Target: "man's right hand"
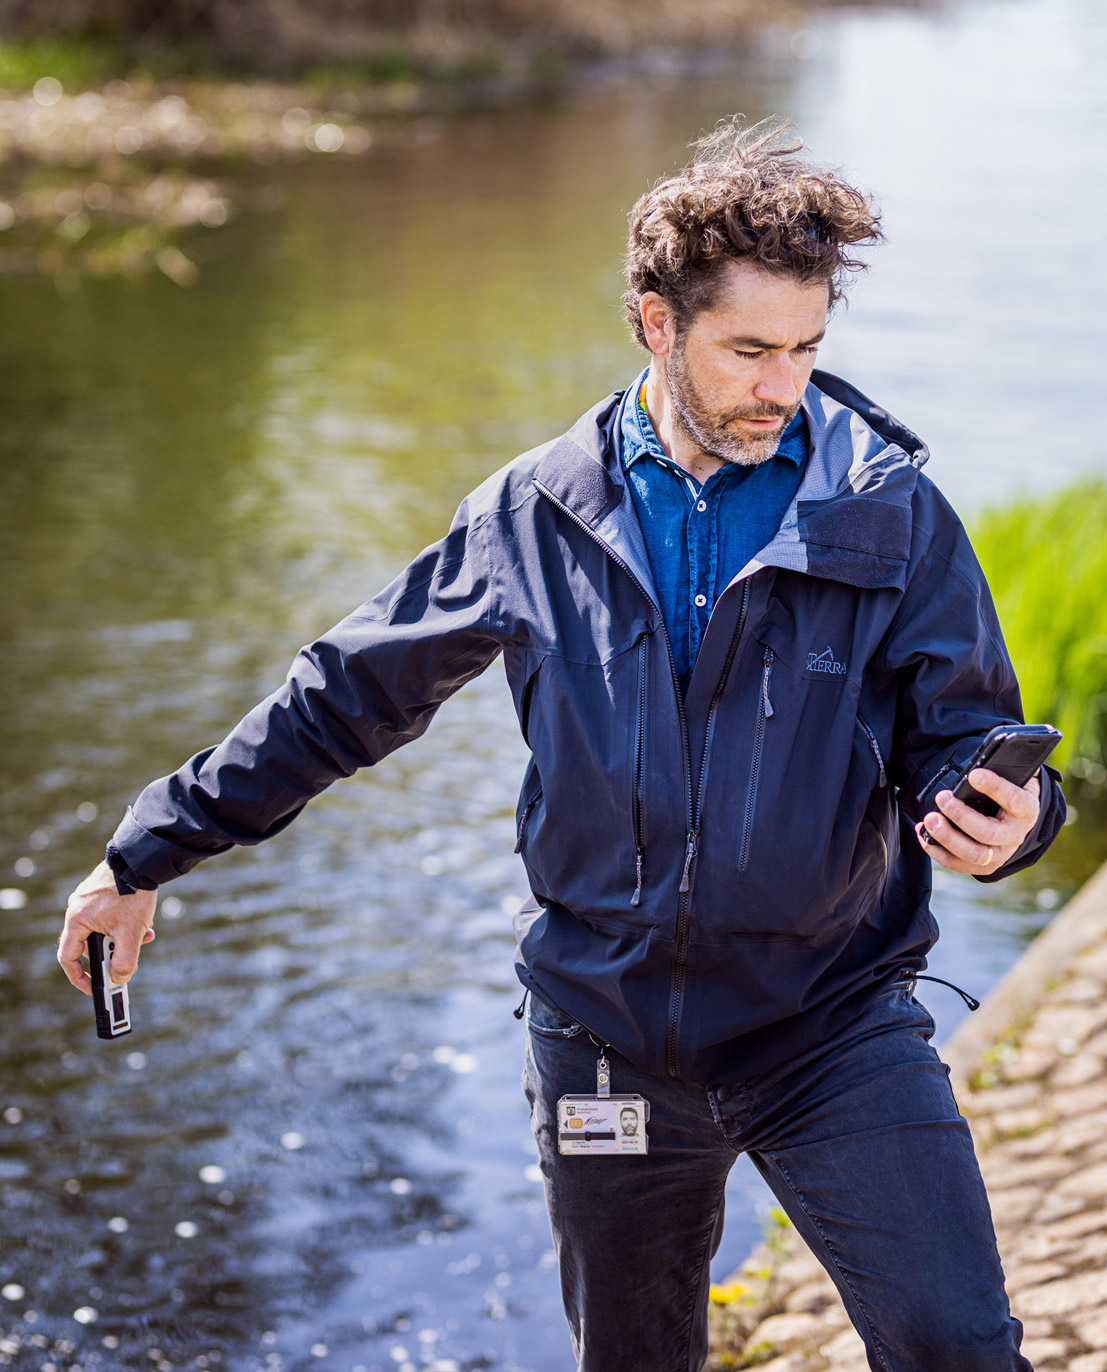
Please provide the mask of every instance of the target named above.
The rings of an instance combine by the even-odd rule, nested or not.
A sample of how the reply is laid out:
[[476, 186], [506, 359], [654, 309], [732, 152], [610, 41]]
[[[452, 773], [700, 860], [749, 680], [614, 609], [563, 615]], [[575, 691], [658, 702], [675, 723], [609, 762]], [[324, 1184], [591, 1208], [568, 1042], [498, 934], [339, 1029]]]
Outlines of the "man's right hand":
[[157, 891], [139, 890], [130, 895], [121, 895], [117, 888], [114, 874], [106, 862], [101, 862], [78, 886], [68, 900], [63, 930], [59, 941], [58, 960], [71, 984], [87, 995], [91, 995], [92, 987], [90, 976], [81, 964], [81, 956], [87, 954], [87, 940], [90, 933], [97, 932], [111, 936], [115, 944], [111, 959], [112, 979], [118, 984], [126, 984], [137, 969], [140, 947], [156, 937], [152, 926], [157, 897]]

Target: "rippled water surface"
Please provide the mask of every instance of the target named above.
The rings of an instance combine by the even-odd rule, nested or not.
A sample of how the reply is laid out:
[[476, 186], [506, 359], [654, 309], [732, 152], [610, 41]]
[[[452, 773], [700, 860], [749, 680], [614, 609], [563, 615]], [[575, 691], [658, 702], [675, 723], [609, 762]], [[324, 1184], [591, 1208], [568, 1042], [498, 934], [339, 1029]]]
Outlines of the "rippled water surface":
[[[90, 1004], [63, 983], [51, 949], [66, 893], [97, 858], [126, 801], [148, 780], [214, 740], [279, 680], [298, 646], [376, 590], [445, 527], [459, 499], [487, 473], [629, 379], [641, 363], [620, 322], [618, 261], [628, 205], [700, 129], [731, 112], [793, 114], [812, 148], [881, 193], [890, 242], [833, 327], [821, 357], [929, 439], [933, 474], [964, 512], [1104, 468], [1101, 415], [1106, 17], [1097, 0], [967, 3], [835, 14], [803, 34], [774, 30], [737, 67], [679, 84], [652, 78], [585, 92], [559, 103], [413, 124], [402, 147], [357, 161], [233, 171], [271, 189], [275, 208], [243, 217], [189, 247], [203, 271], [191, 292], [160, 278], [88, 282], [66, 292], [38, 279], [0, 283], [3, 698], [0, 866], [5, 943], [0, 952], [0, 1182], [4, 1195], [0, 1330], [21, 1340], [17, 1366], [40, 1367], [31, 1336], [72, 1341], [79, 1365], [315, 1369], [492, 1368], [560, 1372], [571, 1364], [524, 1103], [509, 918], [525, 893], [511, 819], [525, 754], [498, 664], [457, 695], [418, 744], [333, 789], [269, 845], [208, 862], [164, 893], [156, 940], [131, 991], [136, 1033], [114, 1045], [95, 1040]], [[999, 889], [947, 881], [935, 901], [943, 932], [931, 968], [981, 995], [1107, 847], [1092, 796], [1043, 865]], [[767, 1191], [740, 1163], [717, 1272], [735, 1266], [758, 1236]], [[930, 988], [942, 1037], [962, 1010], [953, 993]]]

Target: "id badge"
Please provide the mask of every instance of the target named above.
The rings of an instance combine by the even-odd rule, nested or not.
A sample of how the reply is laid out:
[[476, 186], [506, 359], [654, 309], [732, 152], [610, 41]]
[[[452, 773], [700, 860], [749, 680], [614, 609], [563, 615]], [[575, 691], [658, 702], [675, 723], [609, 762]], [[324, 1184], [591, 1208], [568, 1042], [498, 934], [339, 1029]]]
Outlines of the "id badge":
[[564, 1095], [558, 1102], [558, 1145], [560, 1154], [611, 1155], [645, 1154], [648, 1150], [647, 1125], [649, 1118], [649, 1102], [640, 1095], [581, 1095]]

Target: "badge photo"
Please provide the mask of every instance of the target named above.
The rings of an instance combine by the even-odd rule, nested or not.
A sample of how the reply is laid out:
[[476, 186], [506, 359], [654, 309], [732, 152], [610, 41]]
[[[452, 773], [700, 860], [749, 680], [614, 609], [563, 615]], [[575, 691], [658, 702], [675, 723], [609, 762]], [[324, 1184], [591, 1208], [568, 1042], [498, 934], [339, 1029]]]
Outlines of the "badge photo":
[[649, 1103], [639, 1095], [613, 1095], [607, 1096], [570, 1095], [562, 1097], [558, 1103], [559, 1152], [563, 1154], [610, 1155], [645, 1154], [648, 1150], [647, 1125], [649, 1117]]

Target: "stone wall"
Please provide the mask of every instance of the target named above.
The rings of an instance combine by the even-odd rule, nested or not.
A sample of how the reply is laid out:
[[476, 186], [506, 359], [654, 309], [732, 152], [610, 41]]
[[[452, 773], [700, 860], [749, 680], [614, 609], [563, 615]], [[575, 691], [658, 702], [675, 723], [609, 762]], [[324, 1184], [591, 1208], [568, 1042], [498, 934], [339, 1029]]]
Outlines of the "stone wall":
[[[1105, 866], [1036, 939], [976, 1012], [967, 1017], [943, 1051], [961, 1111], [970, 1123], [989, 1193], [1013, 1312], [1024, 1324], [1023, 1351], [1038, 1372], [1107, 1372], [1107, 870]], [[868, 1372], [868, 1359], [827, 1274], [791, 1228], [775, 1221], [769, 1241], [722, 1287], [713, 1288], [713, 1369], [757, 1366], [760, 1372]]]

